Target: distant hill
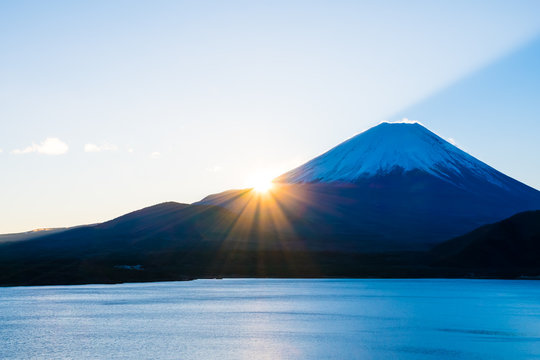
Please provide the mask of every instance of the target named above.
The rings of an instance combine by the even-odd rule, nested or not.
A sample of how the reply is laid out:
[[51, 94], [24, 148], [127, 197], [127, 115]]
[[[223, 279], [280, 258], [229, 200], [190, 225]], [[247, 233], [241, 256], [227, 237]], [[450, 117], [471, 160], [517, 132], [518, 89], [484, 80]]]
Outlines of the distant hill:
[[28, 240], [43, 236], [61, 232], [66, 230], [69, 228], [49, 228], [45, 229], [36, 229], [31, 231], [20, 233], [0, 234], [0, 244], [3, 243]]
[[[172, 275], [168, 275], [167, 268], [183, 261], [189, 261], [189, 252], [210, 242], [215, 246], [219, 246], [219, 242], [236, 217], [226, 209], [210, 206], [185, 204], [169, 202], [142, 209], [101, 224], [84, 226], [23, 241], [0, 243], [0, 284], [40, 284], [137, 281], [148, 279], [167, 279], [178, 276], [176, 272]], [[129, 270], [133, 264], [144, 264], [145, 271], [135, 272]], [[147, 269], [155, 269], [151, 274]], [[180, 274], [180, 279], [186, 278]]]
[[215, 235], [220, 238], [233, 221], [234, 216], [228, 210], [217, 207], [168, 202], [149, 207], [130, 213], [109, 221], [95, 225], [82, 226], [57, 233], [47, 234], [36, 238], [4, 245], [0, 254], [0, 258], [21, 257], [21, 258], [40, 257], [57, 258], [79, 256], [88, 257], [97, 254], [111, 254], [118, 253], [143, 256], [160, 251], [169, 247], [181, 247], [210, 238]]
[[507, 269], [535, 269], [540, 276], [540, 210], [520, 213], [502, 221], [483, 226], [471, 232], [436, 246], [431, 252], [432, 260], [439, 266], [455, 267], [473, 269], [498, 269], [503, 271]]

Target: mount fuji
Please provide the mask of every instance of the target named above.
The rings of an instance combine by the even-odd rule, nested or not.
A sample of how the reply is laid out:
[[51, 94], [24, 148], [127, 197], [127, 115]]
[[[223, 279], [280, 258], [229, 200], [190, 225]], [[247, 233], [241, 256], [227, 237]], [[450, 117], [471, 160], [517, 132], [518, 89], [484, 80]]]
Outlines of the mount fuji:
[[[270, 224], [271, 230], [309, 240], [309, 247], [317, 244], [326, 250], [351, 249], [365, 251], [409, 250], [426, 249], [440, 242], [465, 233], [485, 224], [499, 221], [518, 212], [540, 208], [540, 192], [496, 170], [441, 138], [418, 123], [389, 123], [385, 122], [360, 133], [310, 161], [274, 179], [275, 187], [271, 194], [281, 211], [287, 215], [288, 226], [276, 229], [276, 224]], [[199, 203], [221, 206], [238, 213], [243, 211], [245, 215], [250, 196], [243, 191], [231, 191], [206, 197]], [[257, 210], [259, 214], [274, 211], [261, 205]]]

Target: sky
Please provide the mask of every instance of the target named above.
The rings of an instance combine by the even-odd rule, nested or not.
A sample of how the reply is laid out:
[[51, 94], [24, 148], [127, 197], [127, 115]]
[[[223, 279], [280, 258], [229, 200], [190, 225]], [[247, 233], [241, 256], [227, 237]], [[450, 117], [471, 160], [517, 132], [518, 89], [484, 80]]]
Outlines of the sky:
[[540, 189], [540, 73], [540, 1], [232, 1], [97, 1], [90, 2], [54, 1], [0, 1], [0, 233], [101, 222], [134, 210], [164, 201], [194, 202], [209, 194], [233, 188], [251, 187], [257, 177], [274, 177], [310, 159], [354, 135], [385, 120], [414, 119], [491, 166], [535, 188]]

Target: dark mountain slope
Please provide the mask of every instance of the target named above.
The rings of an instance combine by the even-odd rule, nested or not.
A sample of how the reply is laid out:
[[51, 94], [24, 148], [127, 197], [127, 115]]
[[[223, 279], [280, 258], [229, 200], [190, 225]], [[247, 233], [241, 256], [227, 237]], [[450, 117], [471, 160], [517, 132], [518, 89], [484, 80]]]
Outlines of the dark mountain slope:
[[51, 234], [58, 233], [68, 230], [70, 228], [51, 228], [49, 229], [38, 229], [26, 232], [20, 233], [0, 234], [0, 244], [3, 243], [22, 241], [29, 240]]
[[520, 204], [513, 204], [508, 200], [504, 203], [495, 195], [487, 199], [476, 194], [460, 189], [421, 173], [396, 174], [353, 184], [277, 184], [257, 208], [249, 205], [253, 200], [253, 194], [242, 191], [213, 195], [202, 200], [199, 204], [210, 204], [222, 206], [245, 217], [253, 217], [254, 210], [268, 218], [285, 218], [280, 222], [266, 221], [263, 228], [285, 235], [295, 235], [301, 237], [312, 248], [332, 250], [377, 251], [400, 250], [423, 250], [434, 244], [464, 233], [488, 222], [501, 219], [521, 210]]
[[59, 257], [66, 256], [89, 256], [100, 253], [111, 253], [117, 251], [125, 253], [136, 253], [157, 251], [161, 248], [186, 246], [205, 239], [222, 238], [237, 216], [227, 210], [218, 207], [199, 205], [192, 205], [170, 202], [160, 204], [139, 210], [101, 224], [80, 227], [55, 234], [47, 235], [23, 242], [1, 245], [0, 259], [35, 256]]
[[540, 211], [529, 211], [518, 214], [499, 222], [481, 227], [469, 233], [439, 245], [430, 252], [433, 262], [437, 265], [457, 268], [480, 269], [535, 269], [540, 276]]
[[[539, 250], [539, 211], [520, 214], [500, 223], [485, 226], [471, 233], [443, 244], [428, 252], [392, 252], [366, 253], [348, 250], [327, 250], [299, 242], [301, 238], [292, 238], [294, 246], [285, 237], [249, 236], [237, 235], [243, 232], [250, 234], [249, 227], [234, 230], [224, 237], [221, 227], [216, 235], [199, 227], [208, 225], [193, 219], [207, 219], [213, 224], [218, 218], [225, 228], [234, 229], [239, 220], [218, 207], [187, 206], [180, 204], [166, 204], [143, 210], [98, 226], [73, 230], [69, 236], [53, 235], [31, 241], [0, 246], [0, 285], [15, 285], [106, 283], [173, 280], [214, 277], [384, 277], [396, 278], [425, 277], [495, 277], [514, 278], [524, 276], [535, 276], [540, 273]], [[179, 212], [171, 220], [177, 224], [165, 231], [138, 226], [145, 220], [137, 216], [142, 214], [157, 215], [166, 208]], [[116, 230], [127, 226], [125, 220], [138, 229], [130, 236], [114, 236]], [[266, 246], [269, 241], [280, 246]], [[26, 246], [32, 242], [35, 246]]]
[[16, 284], [108, 282], [115, 282], [116, 276], [123, 277], [122, 270], [114, 267], [126, 264], [140, 264], [162, 268], [168, 263], [174, 263], [188, 252], [198, 247], [211, 246], [218, 247], [237, 217], [224, 208], [208, 206], [189, 205], [176, 203], [164, 203], [140, 210], [101, 224], [81, 227], [54, 234], [19, 242], [0, 244], [0, 283], [11, 283]]

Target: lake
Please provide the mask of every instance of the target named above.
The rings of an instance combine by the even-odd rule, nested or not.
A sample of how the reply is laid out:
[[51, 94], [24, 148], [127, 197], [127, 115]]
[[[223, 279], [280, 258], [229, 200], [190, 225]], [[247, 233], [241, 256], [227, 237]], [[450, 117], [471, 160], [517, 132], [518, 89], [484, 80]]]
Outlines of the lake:
[[0, 288], [0, 359], [536, 359], [540, 358], [540, 281], [486, 280], [401, 280], [299, 279], [226, 279], [178, 282], [102, 285], [23, 287]]

